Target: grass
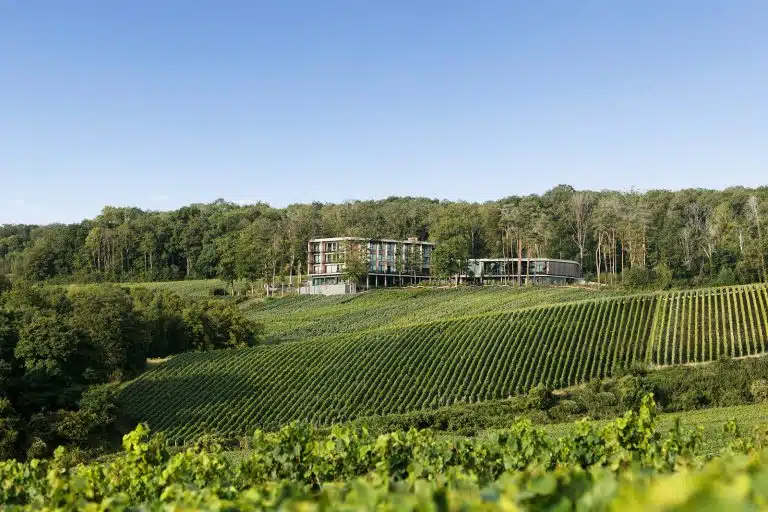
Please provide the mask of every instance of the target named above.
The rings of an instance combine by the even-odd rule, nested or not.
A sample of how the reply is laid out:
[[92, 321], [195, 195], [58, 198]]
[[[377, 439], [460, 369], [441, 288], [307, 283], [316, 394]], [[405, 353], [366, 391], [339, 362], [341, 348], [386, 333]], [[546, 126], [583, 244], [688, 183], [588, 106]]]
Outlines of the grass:
[[[218, 289], [229, 290], [230, 285], [223, 280], [215, 279], [208, 280], [191, 280], [175, 281], [145, 282], [115, 283], [128, 288], [140, 287], [150, 289], [167, 290], [173, 292], [185, 299], [191, 299], [200, 300], [213, 298], [213, 290]], [[65, 285], [67, 289], [80, 289], [95, 286], [94, 284], [73, 284], [69, 285]], [[236, 283], [236, 288], [240, 289], [244, 287], [244, 283]]]

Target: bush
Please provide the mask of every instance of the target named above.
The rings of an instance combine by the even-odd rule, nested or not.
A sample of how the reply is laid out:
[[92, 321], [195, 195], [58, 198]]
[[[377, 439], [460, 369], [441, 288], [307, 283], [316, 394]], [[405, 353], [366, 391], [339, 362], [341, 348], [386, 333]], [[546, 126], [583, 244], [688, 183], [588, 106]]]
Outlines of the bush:
[[623, 284], [629, 288], [634, 289], [646, 288], [652, 284], [651, 274], [647, 268], [642, 266], [635, 266], [624, 271], [623, 276]]
[[220, 287], [216, 287], [216, 288], [211, 289], [211, 295], [216, 297], [229, 295], [226, 289]]
[[27, 460], [36, 459], [42, 459], [49, 456], [50, 452], [47, 443], [38, 437], [35, 437], [27, 450], [26, 455]]
[[685, 411], [699, 409], [708, 406], [711, 402], [711, 398], [701, 390], [695, 389], [690, 389], [673, 397], [669, 405], [670, 411]]
[[549, 415], [552, 420], [565, 422], [574, 419], [574, 417], [586, 412], [586, 407], [574, 400], [564, 399], [554, 406], [548, 411]]
[[716, 286], [729, 286], [737, 284], [738, 280], [733, 270], [729, 267], [723, 267], [718, 273], [714, 280], [713, 280], [712, 284]]
[[634, 409], [640, 406], [643, 396], [652, 391], [651, 387], [643, 378], [632, 375], [628, 375], [621, 378], [617, 381], [615, 389], [620, 403], [624, 408], [630, 409]]
[[17, 444], [19, 437], [20, 420], [8, 399], [0, 399], [0, 460], [4, 460], [9, 458], [13, 458], [16, 452]]
[[5, 274], [1, 273], [0, 274], [0, 294], [1, 294], [6, 291], [11, 289], [11, 284], [10, 280]]
[[654, 269], [654, 281], [657, 288], [662, 289], [667, 289], [671, 286], [673, 277], [672, 272], [666, 264], [660, 262]]
[[594, 397], [594, 401], [595, 409], [602, 409], [615, 407], [619, 402], [615, 394], [607, 391], [602, 391], [595, 394]]
[[531, 389], [527, 395], [526, 406], [528, 409], [535, 410], [546, 410], [554, 405], [555, 400], [551, 390], [543, 384], [539, 384]]
[[764, 403], [768, 402], [768, 380], [764, 379], [757, 379], [752, 382], [750, 386], [750, 393], [754, 402], [760, 403]]
[[[749, 403], [751, 397], [746, 397], [744, 392], [738, 389], [728, 389], [718, 395], [716, 405], [723, 407], [742, 405]], [[704, 405], [709, 405], [708, 403]]]

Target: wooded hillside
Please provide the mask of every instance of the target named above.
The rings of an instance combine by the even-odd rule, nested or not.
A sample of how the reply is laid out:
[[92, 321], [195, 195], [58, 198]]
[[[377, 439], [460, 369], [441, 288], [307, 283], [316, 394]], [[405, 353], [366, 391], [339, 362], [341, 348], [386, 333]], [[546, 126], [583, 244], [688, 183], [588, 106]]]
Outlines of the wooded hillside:
[[329, 204], [296, 204], [280, 209], [264, 204], [241, 206], [221, 200], [208, 204], [197, 204], [166, 212], [143, 211], [137, 208], [105, 207], [98, 217], [77, 224], [40, 226], [12, 225], [0, 226], [0, 271], [33, 280], [88, 281], [160, 280], [217, 277], [227, 281], [237, 278], [272, 281], [282, 276], [288, 282], [305, 273], [306, 245], [308, 238], [339, 235], [402, 238], [411, 236], [443, 242], [434, 255], [435, 271], [442, 276], [453, 272], [471, 257], [531, 255], [582, 260], [586, 274], [604, 281], [622, 279], [635, 286], [667, 287], [674, 279], [689, 284], [730, 284], [760, 281], [765, 273], [766, 240], [763, 234], [768, 213], [768, 189], [731, 188], [723, 191], [701, 190], [630, 192], [588, 192], [560, 185], [539, 196], [509, 197], [486, 203], [453, 202], [411, 197]]

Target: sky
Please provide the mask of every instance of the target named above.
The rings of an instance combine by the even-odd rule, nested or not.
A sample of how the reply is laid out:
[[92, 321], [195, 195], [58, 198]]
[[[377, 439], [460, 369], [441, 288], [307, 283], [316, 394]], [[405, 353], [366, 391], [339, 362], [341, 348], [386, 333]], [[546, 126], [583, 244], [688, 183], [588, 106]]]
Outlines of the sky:
[[768, 174], [768, 3], [763, 0], [576, 0], [384, 0], [216, 0], [0, 0], [0, 223], [76, 222], [96, 216], [104, 205], [129, 205], [158, 211], [219, 198], [244, 203], [263, 201], [278, 207], [297, 202], [333, 202], [403, 195], [480, 201], [518, 194], [541, 193], [561, 182], [588, 189], [716, 188], [765, 185]]

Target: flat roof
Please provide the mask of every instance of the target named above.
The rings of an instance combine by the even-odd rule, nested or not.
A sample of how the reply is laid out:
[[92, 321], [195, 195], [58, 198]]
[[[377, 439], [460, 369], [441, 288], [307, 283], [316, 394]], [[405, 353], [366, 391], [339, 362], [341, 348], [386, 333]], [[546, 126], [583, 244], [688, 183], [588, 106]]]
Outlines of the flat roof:
[[[560, 259], [546, 258], [530, 258], [524, 257], [519, 259], [519, 260], [529, 262], [535, 262], [539, 261], [546, 262], [572, 263], [573, 264], [579, 265], [578, 261]], [[475, 258], [473, 259], [469, 259], [469, 262], [517, 262], [518, 258]]]
[[315, 242], [330, 242], [335, 241], [354, 240], [373, 241], [377, 242], [396, 243], [411, 243], [431, 245], [435, 245], [435, 243], [426, 241], [415, 240], [411, 240], [403, 239], [405, 240], [387, 239], [376, 238], [356, 237], [332, 237], [330, 238], [317, 238], [308, 240], [310, 243]]

